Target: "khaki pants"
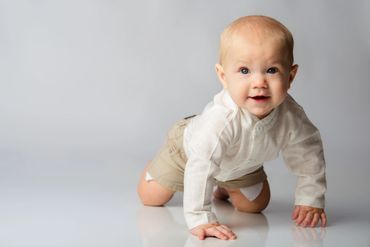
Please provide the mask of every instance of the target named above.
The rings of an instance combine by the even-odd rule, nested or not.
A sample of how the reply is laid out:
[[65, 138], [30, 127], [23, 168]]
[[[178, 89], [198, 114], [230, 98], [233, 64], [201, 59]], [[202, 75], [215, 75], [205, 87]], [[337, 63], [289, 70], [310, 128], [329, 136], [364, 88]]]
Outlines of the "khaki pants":
[[[178, 122], [172, 127], [168, 133], [164, 144], [153, 160], [147, 171], [153, 178], [156, 181], [163, 186], [173, 191], [184, 191], [184, 172], [187, 159], [183, 146], [183, 134], [185, 128], [190, 121], [192, 117], [188, 117]], [[221, 182], [223, 181], [214, 180], [216, 184], [221, 187], [230, 189], [237, 188], [244, 188], [264, 181], [267, 177], [262, 166], [254, 172], [233, 180]]]

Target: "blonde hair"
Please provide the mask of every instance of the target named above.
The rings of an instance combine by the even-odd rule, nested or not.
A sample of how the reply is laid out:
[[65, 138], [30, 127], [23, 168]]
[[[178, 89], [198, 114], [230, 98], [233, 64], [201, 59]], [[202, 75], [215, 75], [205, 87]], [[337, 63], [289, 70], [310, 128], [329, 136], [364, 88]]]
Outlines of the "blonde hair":
[[293, 37], [291, 33], [283, 24], [276, 20], [270, 17], [259, 15], [255, 15], [251, 16], [246, 16], [239, 18], [233, 22], [222, 32], [220, 40], [219, 57], [219, 62], [221, 66], [227, 54], [229, 47], [233, 44], [231, 42], [236, 35], [241, 33], [242, 30], [247, 36], [249, 32], [253, 36], [257, 36], [277, 38], [283, 45], [286, 48], [289, 65], [292, 65], [294, 61], [293, 50], [294, 46], [294, 42]]

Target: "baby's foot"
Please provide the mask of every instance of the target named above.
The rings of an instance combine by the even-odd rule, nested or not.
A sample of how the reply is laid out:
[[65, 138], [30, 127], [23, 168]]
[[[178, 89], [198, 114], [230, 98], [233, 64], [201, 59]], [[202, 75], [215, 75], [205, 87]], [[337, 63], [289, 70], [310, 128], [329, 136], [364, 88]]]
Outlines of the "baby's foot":
[[227, 200], [229, 198], [229, 194], [228, 193], [225, 189], [218, 186], [217, 185], [217, 189], [216, 189], [213, 194], [215, 198], [219, 199], [220, 200]]

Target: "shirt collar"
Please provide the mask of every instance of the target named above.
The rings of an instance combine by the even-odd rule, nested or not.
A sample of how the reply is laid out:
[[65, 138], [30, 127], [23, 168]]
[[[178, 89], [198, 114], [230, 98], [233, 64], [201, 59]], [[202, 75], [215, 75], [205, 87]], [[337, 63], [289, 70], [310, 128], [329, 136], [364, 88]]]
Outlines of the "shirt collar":
[[237, 109], [238, 107], [231, 97], [228, 91], [224, 89], [222, 92], [223, 98], [222, 96], [224, 104], [232, 109]]
[[260, 119], [246, 110], [242, 108], [238, 107], [231, 97], [228, 91], [224, 89], [222, 92], [222, 99], [224, 103], [224, 104], [233, 109], [239, 109], [243, 114], [248, 122], [249, 122], [253, 125], [257, 124], [258, 125], [268, 129], [272, 127], [276, 121], [278, 115], [279, 107], [276, 108], [271, 111], [265, 118], [261, 119]]
[[260, 119], [256, 116], [252, 114], [246, 110], [242, 108], [239, 109], [244, 113], [242, 114], [250, 121], [252, 125], [257, 125], [264, 128], [268, 129], [272, 127], [276, 121], [280, 107], [276, 107], [278, 108], [274, 108], [267, 116], [262, 119]]

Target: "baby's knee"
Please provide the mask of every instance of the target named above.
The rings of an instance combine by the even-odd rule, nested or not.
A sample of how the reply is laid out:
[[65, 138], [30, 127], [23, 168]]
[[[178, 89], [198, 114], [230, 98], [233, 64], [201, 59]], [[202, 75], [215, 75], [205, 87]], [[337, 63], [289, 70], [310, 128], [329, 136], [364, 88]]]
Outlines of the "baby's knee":
[[149, 198], [141, 196], [140, 195], [140, 199], [142, 203], [144, 206], [148, 206], [159, 207], [164, 206], [164, 205], [167, 201], [166, 202], [156, 199], [153, 200], [153, 198]]
[[154, 193], [157, 191], [153, 191], [144, 187], [144, 188], [139, 186], [138, 189], [138, 193], [141, 203], [146, 206], [162, 206], [166, 203], [171, 199], [172, 195], [168, 194], [158, 193]]
[[270, 194], [269, 185], [266, 179], [263, 183], [259, 184], [246, 188], [230, 191], [229, 192], [232, 202], [235, 208], [239, 211], [249, 213], [259, 213], [267, 207], [270, 200]]
[[260, 213], [267, 207], [268, 203], [262, 203], [250, 202], [246, 203], [242, 202], [240, 203], [235, 203], [234, 206], [238, 211], [248, 213]]
[[137, 191], [140, 199], [143, 205], [148, 206], [162, 206], [168, 202], [172, 197], [174, 193], [174, 192], [167, 189], [163, 187], [155, 181], [150, 177], [148, 177], [148, 173], [146, 171], [142, 176], [142, 177], [137, 188]]

